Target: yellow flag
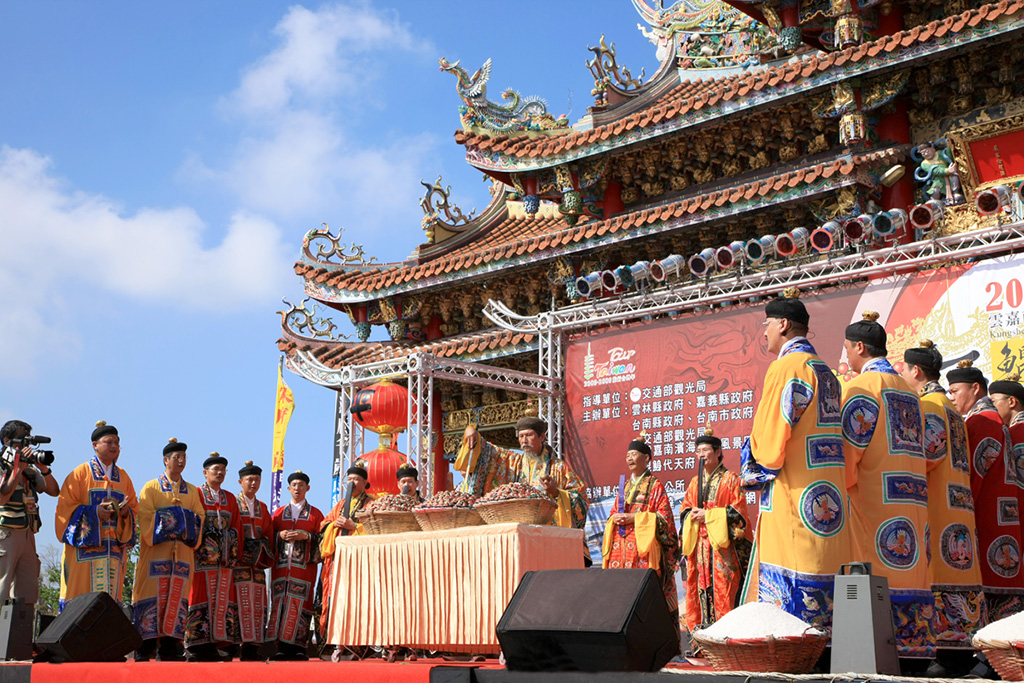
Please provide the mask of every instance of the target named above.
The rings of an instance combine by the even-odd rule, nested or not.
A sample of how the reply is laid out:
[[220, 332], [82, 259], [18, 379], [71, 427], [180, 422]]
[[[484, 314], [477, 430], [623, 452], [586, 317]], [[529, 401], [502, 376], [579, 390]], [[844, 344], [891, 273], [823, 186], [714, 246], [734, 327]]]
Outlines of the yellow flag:
[[294, 408], [294, 400], [293, 393], [283, 380], [281, 364], [279, 364], [278, 371], [273, 439], [271, 505], [271, 511], [276, 510], [279, 506], [284, 463], [284, 442], [288, 424]]

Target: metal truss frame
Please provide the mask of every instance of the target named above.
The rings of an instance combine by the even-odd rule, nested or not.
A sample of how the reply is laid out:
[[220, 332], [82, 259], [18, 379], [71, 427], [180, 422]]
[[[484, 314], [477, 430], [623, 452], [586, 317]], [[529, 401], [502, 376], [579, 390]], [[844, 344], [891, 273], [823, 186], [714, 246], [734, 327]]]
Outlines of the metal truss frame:
[[775, 267], [735, 276], [720, 276], [697, 281], [679, 282], [655, 291], [625, 294], [528, 316], [518, 315], [501, 301], [489, 300], [482, 313], [495, 324], [508, 331], [540, 335], [541, 374], [553, 367], [545, 362], [552, 352], [543, 347], [554, 344], [557, 335], [600, 325], [630, 322], [659, 315], [676, 314], [708, 306], [773, 295], [793, 286], [806, 287], [828, 286], [856, 279], [906, 273], [953, 260], [981, 257], [1024, 248], [1024, 222], [1017, 222], [901, 245], [872, 249], [858, 248], [856, 252], [812, 260], [781, 262]]
[[[552, 435], [551, 446], [560, 452], [561, 434], [561, 349], [560, 336], [556, 345], [547, 344], [547, 348], [556, 348], [553, 364], [548, 367], [554, 374], [535, 374], [499, 368], [488, 365], [439, 357], [429, 353], [417, 352], [404, 357], [334, 369], [326, 366], [308, 352], [296, 351], [297, 359], [289, 358], [287, 364], [290, 370], [311, 381], [337, 390], [335, 438], [341, 461], [335, 463], [336, 480], [333, 485], [340, 490], [340, 474], [356, 458], [364, 452], [364, 430], [352, 429], [348, 409], [353, 404], [357, 392], [366, 385], [387, 378], [407, 377], [409, 396], [407, 412], [409, 427], [406, 431], [407, 456], [415, 463], [430, 462], [429, 455], [433, 450], [435, 434], [432, 429], [435, 378], [470, 384], [506, 389], [539, 397]], [[421, 485], [427, 493], [435, 491], [433, 466], [423, 468]]]

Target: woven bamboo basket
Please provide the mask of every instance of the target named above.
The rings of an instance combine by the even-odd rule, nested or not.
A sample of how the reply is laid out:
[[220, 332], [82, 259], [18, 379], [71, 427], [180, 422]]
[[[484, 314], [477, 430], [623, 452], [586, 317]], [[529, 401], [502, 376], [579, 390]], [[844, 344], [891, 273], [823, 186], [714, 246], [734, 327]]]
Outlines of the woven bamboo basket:
[[554, 502], [548, 499], [534, 498], [524, 498], [490, 502], [476, 502], [475, 507], [483, 519], [488, 524], [515, 523], [542, 525], [550, 524], [557, 506]]
[[975, 636], [972, 642], [975, 647], [983, 652], [990, 663], [1003, 680], [1010, 681], [1024, 681], [1024, 641], [1013, 641], [989, 640]]
[[724, 671], [769, 672], [802, 674], [811, 672], [829, 640], [825, 633], [811, 632], [798, 636], [739, 639], [728, 638], [723, 642], [713, 641], [703, 637], [698, 630], [691, 635], [704, 652], [715, 670]]
[[428, 508], [424, 509], [417, 509], [413, 511], [420, 528], [424, 531], [438, 531], [454, 529], [460, 527], [482, 525], [484, 522], [479, 512], [472, 508]]
[[373, 535], [400, 533], [422, 530], [413, 512], [400, 511], [384, 512], [372, 511], [357, 513], [357, 521], [362, 524], [366, 532]]

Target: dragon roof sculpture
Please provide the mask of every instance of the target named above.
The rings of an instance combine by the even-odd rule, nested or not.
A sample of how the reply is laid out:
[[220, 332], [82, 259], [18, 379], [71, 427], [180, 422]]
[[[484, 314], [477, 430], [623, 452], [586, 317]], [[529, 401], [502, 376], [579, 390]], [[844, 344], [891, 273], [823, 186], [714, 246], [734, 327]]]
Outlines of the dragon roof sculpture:
[[487, 59], [481, 68], [471, 76], [459, 65], [459, 61], [452, 63], [443, 57], [439, 60], [440, 70], [454, 74], [457, 79], [456, 88], [463, 102], [459, 109], [464, 129], [485, 132], [510, 133], [515, 132], [550, 133], [564, 133], [570, 128], [566, 115], [556, 118], [547, 112], [547, 104], [542, 98], [534, 96], [522, 97], [516, 90], [506, 89], [501, 96], [508, 104], [502, 105], [487, 99], [486, 92], [491, 70], [491, 59]]

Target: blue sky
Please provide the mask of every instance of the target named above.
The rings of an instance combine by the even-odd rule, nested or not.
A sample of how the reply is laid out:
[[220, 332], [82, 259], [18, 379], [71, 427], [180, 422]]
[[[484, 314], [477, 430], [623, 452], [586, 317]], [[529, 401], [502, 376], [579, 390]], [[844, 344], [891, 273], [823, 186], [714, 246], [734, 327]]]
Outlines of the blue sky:
[[[493, 58], [489, 95], [496, 101], [505, 87], [546, 98], [551, 112], [578, 120], [591, 102], [592, 79], [584, 64], [603, 31], [632, 72], [657, 70], [654, 49], [635, 27], [640, 18], [628, 1], [511, 6], [411, 2], [298, 4], [271, 2], [56, 2], [0, 3], [0, 267], [0, 421], [22, 418], [53, 439], [58, 479], [92, 455], [89, 434], [99, 418], [119, 427], [122, 443], [121, 462], [139, 488], [162, 471], [161, 449], [170, 436], [190, 444], [186, 480], [202, 482], [201, 462], [214, 449], [229, 458], [231, 472], [251, 458], [269, 472], [281, 299], [301, 300], [301, 281], [292, 271], [305, 232], [325, 222], [384, 262], [404, 259], [422, 239], [419, 181], [443, 176], [464, 211], [487, 204], [487, 189], [451, 137], [459, 124], [454, 76], [438, 71], [438, 57], [460, 60], [469, 73]], [[286, 372], [297, 402], [286, 442], [286, 470], [303, 469], [313, 478], [312, 502], [328, 507], [335, 395]], [[40, 545], [54, 544], [51, 499], [45, 502]], [[338, 315], [340, 331], [352, 333], [343, 313]], [[260, 496], [269, 500], [269, 475]]]

